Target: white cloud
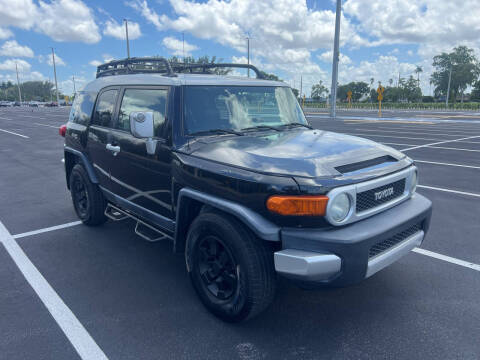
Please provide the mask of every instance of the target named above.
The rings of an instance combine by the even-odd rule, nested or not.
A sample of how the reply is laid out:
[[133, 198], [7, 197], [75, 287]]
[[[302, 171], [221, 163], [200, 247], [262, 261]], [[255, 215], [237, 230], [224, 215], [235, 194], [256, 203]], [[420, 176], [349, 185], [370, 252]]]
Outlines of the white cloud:
[[[53, 58], [51, 54], [47, 54], [49, 55], [39, 55], [38, 58], [39, 62], [43, 63], [47, 63], [49, 66], [53, 66]], [[55, 65], [58, 66], [66, 66], [66, 64], [64, 60], [56, 54], [55, 55]]]
[[[64, 94], [69, 95], [74, 93], [74, 89], [73, 78], [68, 78], [68, 79], [58, 82], [59, 91], [63, 93]], [[79, 76], [75, 76], [75, 90], [78, 91], [82, 89], [89, 80], [88, 81], [85, 77]]]
[[9, 38], [13, 36], [13, 33], [7, 28], [0, 27], [0, 39], [5, 39]]
[[92, 11], [80, 0], [53, 0], [51, 3], [39, 2], [38, 19], [36, 26], [37, 29], [50, 37], [54, 40], [59, 42], [66, 41], [70, 42], [77, 41], [87, 43], [97, 43], [101, 38], [96, 24], [94, 20]]
[[190, 55], [192, 51], [198, 50], [198, 47], [185, 41], [183, 45], [182, 40], [177, 39], [173, 37], [165, 37], [162, 42], [164, 46], [168, 48], [173, 55], [182, 56], [183, 56], [183, 48], [186, 56]]
[[20, 28], [25, 29], [30, 29], [34, 24], [37, 18], [38, 13], [38, 9], [32, 0], [0, 0], [0, 25], [4, 27], [11, 26]]
[[[333, 59], [333, 51], [331, 50], [329, 51], [328, 51], [316, 56], [322, 61], [331, 64]], [[341, 53], [340, 54], [340, 63], [343, 64], [347, 65], [352, 63], [352, 60], [348, 56]]]
[[359, 21], [361, 29], [377, 39], [376, 44], [413, 43], [418, 43], [421, 47], [434, 45], [445, 45], [451, 48], [461, 43], [467, 43], [477, 47], [480, 46], [480, 39], [478, 35], [480, 31], [480, 8], [478, 0], [449, 1], [445, 0], [400, 1], [366, 0], [347, 0], [344, 5], [344, 12], [348, 15], [354, 17]]
[[[300, 72], [318, 77], [325, 73], [311, 60], [311, 51], [322, 49], [329, 50], [332, 44], [335, 13], [329, 10], [309, 10], [305, 1], [289, 0], [237, 0], [225, 1], [209, 0], [203, 3], [183, 0], [169, 0], [174, 14], [171, 18], [163, 14], [159, 15], [146, 0], [131, 0], [126, 3], [135, 9], [160, 31], [169, 29], [189, 32], [196, 37], [215, 41], [245, 54], [247, 45], [246, 36], [250, 34], [250, 48], [252, 64], [259, 64], [252, 59], [258, 59], [264, 64], [263, 69], [267, 71], [282, 70], [292, 75]], [[341, 41], [343, 45], [358, 46], [368, 43], [358, 35], [354, 25], [347, 19], [343, 17], [342, 24]]]
[[93, 60], [89, 62], [90, 65], [96, 67], [104, 63], [102, 62], [97, 60]]
[[[117, 22], [113, 19], [109, 19], [106, 23], [103, 32], [104, 35], [113, 37], [121, 40], [125, 40], [126, 38], [125, 25]], [[129, 39], [132, 40], [139, 38], [142, 35], [139, 24], [135, 22], [129, 21], [128, 24], [128, 31]]]
[[81, 0], [53, 0], [50, 2], [39, 1], [37, 6], [32, 0], [0, 0], [0, 26], [2, 26], [2, 30], [0, 34], [5, 34], [3, 38], [10, 33], [3, 27], [17, 27], [23, 29], [33, 29], [46, 35], [56, 41], [77, 41], [87, 43], [97, 43], [101, 38], [98, 28], [94, 20], [93, 14], [89, 7], [84, 4]]
[[11, 71], [16, 71], [16, 65], [17, 63], [19, 73], [20, 72], [29, 72], [31, 67], [30, 63], [24, 60], [20, 59], [8, 59], [0, 63], [0, 70]]
[[9, 40], [11, 41], [6, 41], [0, 48], [0, 56], [24, 57], [30, 57], [30, 58], [34, 56], [32, 49], [27, 46], [23, 46], [19, 44], [14, 40]]

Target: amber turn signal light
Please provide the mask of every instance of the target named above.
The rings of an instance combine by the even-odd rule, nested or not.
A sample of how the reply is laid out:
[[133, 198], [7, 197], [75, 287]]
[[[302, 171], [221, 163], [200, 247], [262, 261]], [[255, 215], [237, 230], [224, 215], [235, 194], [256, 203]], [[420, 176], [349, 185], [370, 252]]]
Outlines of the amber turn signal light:
[[269, 210], [280, 215], [303, 216], [325, 216], [327, 204], [329, 200], [327, 196], [285, 196], [275, 195], [268, 198], [266, 205]]

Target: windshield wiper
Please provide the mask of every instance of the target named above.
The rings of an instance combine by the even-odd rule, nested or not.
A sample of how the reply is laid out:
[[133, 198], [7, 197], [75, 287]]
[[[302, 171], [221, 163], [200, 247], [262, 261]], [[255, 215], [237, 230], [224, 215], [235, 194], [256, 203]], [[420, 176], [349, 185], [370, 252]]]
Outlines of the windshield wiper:
[[284, 124], [279, 126], [280, 127], [293, 127], [300, 126], [305, 127], [309, 129], [313, 129], [313, 127], [307, 124], [297, 122], [293, 122], [293, 123]]
[[219, 134], [233, 134], [238, 136], [242, 136], [244, 135], [240, 132], [234, 130], [224, 129], [211, 129], [209, 130], [198, 131], [190, 134], [188, 134], [193, 136], [200, 135]]
[[248, 127], [241, 129], [242, 131], [259, 130], [265, 130], [269, 129], [271, 130], [280, 131], [277, 127], [265, 125], [256, 125], [258, 126]]

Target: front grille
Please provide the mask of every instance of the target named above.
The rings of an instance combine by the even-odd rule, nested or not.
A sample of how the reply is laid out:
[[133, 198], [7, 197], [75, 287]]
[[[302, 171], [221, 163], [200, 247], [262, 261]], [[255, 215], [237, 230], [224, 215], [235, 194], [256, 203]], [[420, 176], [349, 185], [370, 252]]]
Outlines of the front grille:
[[369, 259], [370, 259], [380, 254], [401, 242], [421, 230], [421, 223], [414, 225], [399, 233], [383, 241], [372, 246], [369, 251]]
[[357, 213], [368, 210], [388, 202], [394, 199], [400, 197], [404, 193], [405, 189], [405, 184], [406, 180], [403, 178], [395, 182], [372, 189], [362, 192], [358, 193], [356, 199], [356, 211]]

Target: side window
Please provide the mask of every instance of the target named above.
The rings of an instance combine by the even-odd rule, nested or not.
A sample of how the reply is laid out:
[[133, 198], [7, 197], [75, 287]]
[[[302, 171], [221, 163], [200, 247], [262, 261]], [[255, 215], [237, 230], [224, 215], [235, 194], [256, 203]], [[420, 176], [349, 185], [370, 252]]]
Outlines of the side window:
[[167, 90], [163, 89], [126, 89], [122, 101], [116, 126], [116, 128], [123, 130], [130, 131], [130, 125], [129, 116], [131, 112], [143, 111], [144, 112], [153, 112], [154, 118], [155, 136], [159, 137], [163, 137], [163, 127], [165, 120], [167, 94]]
[[95, 110], [93, 119], [92, 124], [98, 125], [106, 127], [112, 127], [113, 114], [115, 106], [118, 90], [107, 90], [102, 93], [99, 96]]
[[76, 92], [75, 99], [71, 109], [69, 121], [83, 125], [87, 125], [92, 115], [93, 108], [95, 100], [95, 94], [90, 93], [86, 92]]

